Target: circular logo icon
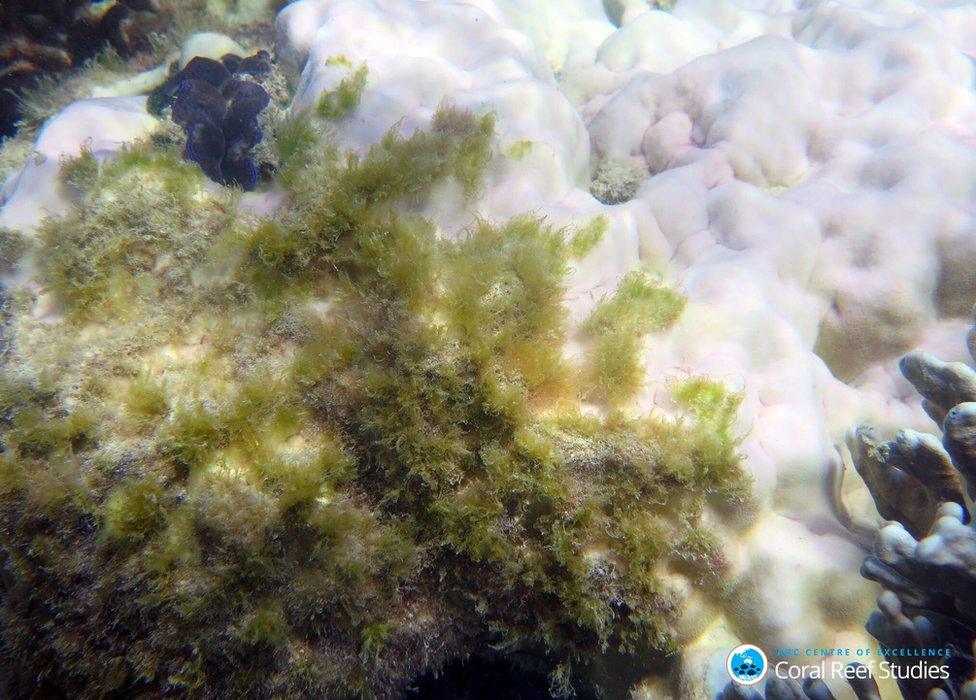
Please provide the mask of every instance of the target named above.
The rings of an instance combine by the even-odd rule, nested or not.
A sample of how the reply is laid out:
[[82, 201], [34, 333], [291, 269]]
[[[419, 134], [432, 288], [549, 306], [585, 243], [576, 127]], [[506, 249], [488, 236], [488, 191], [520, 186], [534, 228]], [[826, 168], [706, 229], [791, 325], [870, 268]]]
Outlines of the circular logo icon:
[[765, 677], [768, 667], [767, 658], [763, 651], [753, 644], [743, 644], [734, 648], [728, 656], [726, 665], [728, 674], [733, 681], [739, 684], [749, 686], [757, 684]]

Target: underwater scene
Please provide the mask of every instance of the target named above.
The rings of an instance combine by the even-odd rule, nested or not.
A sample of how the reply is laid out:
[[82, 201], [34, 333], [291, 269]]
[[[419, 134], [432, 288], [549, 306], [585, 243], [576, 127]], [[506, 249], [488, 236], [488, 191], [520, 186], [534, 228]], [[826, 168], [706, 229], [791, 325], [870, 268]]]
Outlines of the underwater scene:
[[944, 0], [0, 0], [0, 699], [193, 698], [439, 700], [976, 700], [976, 149], [976, 1]]

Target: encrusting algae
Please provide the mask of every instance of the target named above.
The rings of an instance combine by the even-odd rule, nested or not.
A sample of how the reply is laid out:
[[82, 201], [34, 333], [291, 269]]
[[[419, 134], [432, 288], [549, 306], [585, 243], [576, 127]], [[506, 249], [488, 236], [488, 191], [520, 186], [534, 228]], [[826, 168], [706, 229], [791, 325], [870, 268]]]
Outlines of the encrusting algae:
[[[146, 142], [105, 163], [86, 153], [63, 169], [78, 201], [70, 216], [48, 221], [36, 238], [3, 253], [36, 270], [44, 290], [16, 289], [7, 301], [3, 374], [0, 520], [3, 560], [2, 642], [12, 695], [128, 696], [182, 693], [211, 697], [398, 697], [418, 675], [473, 653], [540, 658], [558, 693], [602, 690], [596, 669], [609, 655], [638, 676], [670, 651], [681, 599], [668, 581], [679, 574], [720, 597], [724, 556], [702, 517], [707, 509], [736, 508], [749, 494], [731, 426], [738, 400], [718, 383], [695, 377], [674, 386], [683, 419], [625, 413], [642, 380], [639, 355], [643, 336], [666, 328], [682, 310], [683, 298], [642, 274], [629, 274], [578, 330], [587, 357], [567, 358], [562, 350], [572, 331], [562, 303], [571, 262], [599, 242], [605, 223], [574, 237], [530, 215], [502, 223], [475, 220], [456, 241], [440, 238], [435, 223], [415, 213], [435, 185], [453, 179], [468, 198], [478, 192], [493, 152], [493, 120], [444, 105], [428, 128], [405, 137], [394, 130], [362, 156], [346, 154], [323, 140], [318, 114], [283, 122], [275, 133], [286, 203], [269, 219], [257, 220], [235, 205], [238, 194], [206, 184], [202, 173], [170, 150]], [[318, 110], [326, 119], [354, 108], [356, 98], [340, 95]], [[357, 71], [345, 91], [357, 91]]]

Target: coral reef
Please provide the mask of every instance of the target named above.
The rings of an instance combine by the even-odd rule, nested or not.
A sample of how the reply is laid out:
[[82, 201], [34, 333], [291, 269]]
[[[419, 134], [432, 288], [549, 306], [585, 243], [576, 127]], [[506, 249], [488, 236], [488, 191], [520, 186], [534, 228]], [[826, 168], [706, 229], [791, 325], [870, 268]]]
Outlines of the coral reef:
[[[930, 663], [948, 663], [949, 679], [942, 680], [903, 678], [898, 683], [905, 698], [943, 699], [976, 697], [976, 686], [973, 644], [976, 639], [976, 531], [970, 521], [967, 494], [971, 497], [974, 481], [973, 427], [976, 423], [976, 372], [962, 362], [942, 362], [930, 354], [919, 352], [904, 356], [899, 365], [904, 376], [922, 396], [925, 410], [942, 428], [942, 437], [903, 429], [892, 441], [880, 442], [870, 428], [861, 427], [853, 432], [848, 443], [855, 467], [863, 479], [882, 517], [888, 521], [877, 534], [872, 555], [866, 558], [861, 570], [865, 577], [880, 584], [885, 589], [878, 599], [878, 609], [868, 620], [866, 629], [888, 648], [935, 648], [952, 650], [949, 662], [935, 656]], [[906, 663], [895, 655], [887, 660], [896, 665]]]
[[[583, 1], [524, 3], [501, 0], [465, 3], [298, 0], [278, 15], [283, 57], [304, 69], [296, 100], [308, 109], [350, 73], [327, 61], [337, 54], [370, 68], [358, 116], [335, 125], [342, 142], [359, 149], [402, 117], [406, 132], [417, 127], [445, 94], [462, 106], [495, 105], [509, 163], [492, 173], [490, 190], [479, 204], [487, 216], [507, 216], [531, 208], [560, 224], [603, 217], [607, 228], [571, 282], [570, 302], [579, 318], [640, 261], [655, 261], [686, 298], [684, 311], [661, 342], [643, 346], [640, 365], [661, 384], [680, 372], [707, 373], [743, 390], [737, 422], [745, 434], [745, 464], [754, 476], [759, 509], [725, 533], [733, 561], [729, 584], [737, 595], [717, 611], [704, 604], [682, 647], [677, 697], [711, 697], [725, 686], [725, 655], [740, 641], [763, 646], [872, 646], [863, 624], [876, 592], [856, 575], [864, 552], [834, 517], [828, 486], [846, 430], [861, 422], [921, 430], [925, 420], [891, 370], [898, 356], [916, 347], [937, 348], [961, 325], [960, 307], [972, 302], [972, 210], [965, 205], [973, 186], [972, 9], [923, 3], [867, 8], [823, 2], [771, 7], [732, 1], [681, 0], [671, 13], [648, 11], [645, 2], [626, 3], [618, 29]], [[611, 207], [595, 202], [588, 191], [596, 165], [614, 158], [647, 165], [634, 197]], [[645, 389], [636, 400], [667, 411], [671, 397]]]
[[[675, 625], [688, 592], [678, 582], [719, 599], [726, 565], [710, 519], [743, 505], [751, 488], [739, 465], [732, 423], [738, 400], [717, 382], [693, 377], [672, 389], [684, 416], [631, 415], [615, 410], [640, 382], [637, 340], [669, 326], [682, 308], [680, 297], [644, 276], [630, 276], [594, 310], [583, 327], [587, 349], [577, 361], [562, 353], [571, 329], [563, 303], [572, 251], [568, 234], [528, 215], [497, 224], [477, 219], [456, 238], [438, 238], [435, 222], [414, 212], [438, 187], [455, 182], [459, 202], [478, 194], [493, 155], [494, 119], [443, 106], [427, 128], [405, 136], [394, 130], [361, 155], [322, 140], [329, 121], [315, 112], [293, 116], [278, 138], [287, 199], [270, 220], [233, 208], [230, 193], [205, 189], [203, 174], [173, 151], [144, 141], [103, 162], [86, 151], [62, 165], [62, 177], [78, 195], [73, 208], [8, 253], [42, 285], [16, 288], [8, 302], [2, 388], [3, 446], [0, 462], [0, 541], [3, 553], [2, 654], [10, 661], [7, 692], [99, 697], [111, 693], [395, 697], [420, 676], [477, 652], [536, 657], [558, 692], [602, 687], [606, 654], [633, 683], [675, 648]], [[578, 367], [610, 352], [612, 369], [591, 374]], [[37, 303], [51, 304], [54, 316], [35, 317]], [[584, 411], [582, 394], [604, 411]]]
[[[281, 121], [276, 97], [258, 120], [264, 136], [250, 158], [279, 167], [269, 187], [252, 192], [222, 191], [188, 168], [205, 191], [188, 202], [221, 202], [228, 218], [271, 217], [311, 178], [308, 144], [328, 129], [335, 149], [364, 161], [395, 123], [403, 140], [429, 131], [432, 117], [446, 98], [463, 111], [494, 114], [500, 146], [479, 190], [463, 201], [464, 182], [442, 177], [422, 200], [401, 203], [402, 211], [436, 223], [437, 238], [455, 242], [470, 236], [472, 214], [498, 228], [529, 211], [565, 235], [566, 360], [573, 366], [586, 413], [636, 410], [659, 417], [719, 405], [732, 434], [743, 435], [740, 451], [755, 494], [748, 507], [701, 516], [707, 526], [684, 555], [688, 562], [708, 562], [708, 543], [727, 559], [720, 600], [690, 583], [700, 575], [668, 578], [688, 600], [670, 627], [681, 653], [658, 665], [669, 678], [647, 677], [637, 696], [714, 697], [725, 686], [725, 655], [741, 641], [763, 646], [870, 646], [863, 622], [873, 605], [876, 585], [856, 575], [864, 554], [857, 541], [837, 522], [829, 495], [839, 446], [850, 426], [869, 422], [886, 441], [899, 428], [924, 433], [930, 421], [896, 368], [897, 357], [915, 349], [957, 361], [956, 342], [974, 296], [974, 137], [973, 49], [976, 8], [966, 2], [758, 3], [747, 0], [679, 0], [670, 13], [652, 9], [646, 0], [459, 0], [295, 0], [278, 14], [274, 44], [267, 29], [250, 34], [198, 21], [146, 64], [132, 65], [97, 90], [37, 92], [36, 114], [45, 116], [71, 96], [107, 96], [74, 103], [45, 124], [23, 168], [3, 186], [0, 226], [28, 244], [24, 260], [11, 266], [19, 243], [2, 260], [14, 281], [4, 297], [32, 299], [31, 318], [59, 323], [59, 307], [30, 270], [38, 235], [54, 245], [43, 217], [69, 216], [110, 196], [89, 200], [92, 159], [59, 163], [88, 150], [101, 173], [121, 146], [158, 127], [136, 95], [165, 80], [170, 62], [220, 48], [210, 59], [274, 45], [277, 65], [295, 91], [292, 111], [310, 118]], [[236, 259], [233, 245], [211, 252], [222, 265], [185, 268], [184, 237], [172, 231], [133, 246], [83, 225], [92, 257], [75, 260], [52, 247], [51, 281], [66, 280], [62, 304], [74, 296], [87, 315], [77, 342], [103, 342], [105, 330], [166, 308], [155, 302], [139, 313], [131, 304], [155, 292], [205, 293]], [[667, 318], [668, 330], [617, 344], [612, 323], [586, 323], [597, 304], [607, 309], [626, 278], [635, 302], [677, 289], [682, 313]], [[153, 373], [160, 364], [193, 358], [223, 334], [201, 332], [188, 343], [118, 342], [120, 348], [163, 348], [138, 371], [131, 404], [148, 427], [173, 389]], [[158, 535], [123, 516], [129, 488], [112, 497], [95, 492], [111, 537], [99, 538], [101, 548]], [[605, 206], [589, 190], [599, 164], [625, 161], [639, 165], [621, 203]], [[282, 638], [276, 600], [289, 617], [286, 596], [247, 611], [247, 638]], [[260, 255], [305, 266], [305, 229], [292, 240], [269, 235]], [[906, 465], [934, 456], [930, 440], [908, 432], [887, 449]], [[890, 508], [914, 507], [911, 526], [920, 538], [937, 521], [930, 502], [901, 500], [895, 493]], [[195, 0], [181, 5], [216, 8], [221, 17], [242, 17], [258, 0]], [[231, 293], [247, 297], [253, 283], [269, 294], [283, 285], [272, 272], [230, 282]], [[196, 208], [179, 219], [207, 240], [225, 225]], [[222, 30], [247, 50], [205, 34], [186, 55], [168, 58], [187, 33]], [[205, 533], [217, 527], [224, 512], [197, 495], [191, 501]], [[240, 488], [256, 523], [273, 522], [265, 495]], [[705, 374], [741, 397], [734, 408], [709, 388], [686, 378]], [[154, 522], [156, 488], [131, 489], [133, 503]], [[154, 230], [158, 220], [117, 211], [106, 222], [132, 218], [138, 231]], [[855, 513], [867, 497], [850, 480], [839, 485]], [[952, 472], [941, 471], [939, 498], [959, 499]], [[319, 315], [349, 308], [322, 292]], [[87, 385], [81, 375], [68, 382], [71, 406]], [[208, 316], [193, 311], [172, 322], [188, 329]], [[235, 385], [214, 362], [198, 373], [207, 376]], [[220, 429], [217, 440], [238, 446], [246, 438]], [[604, 679], [623, 678], [608, 651]], [[208, 444], [206, 427], [188, 419], [201, 444]], [[181, 155], [173, 149], [156, 157], [179, 167]], [[183, 142], [178, 126], [153, 138]], [[200, 396], [207, 412], [223, 406], [219, 398]], [[895, 697], [898, 689], [879, 678], [879, 694]], [[162, 510], [169, 512], [170, 484], [161, 483]], [[225, 317], [246, 325], [224, 297]], [[148, 188], [148, 198], [188, 201]], [[374, 649], [384, 627], [363, 634]], [[850, 690], [826, 679], [837, 698]], [[247, 343], [228, 352], [247, 358]], [[353, 378], [364, 367], [348, 358]]]

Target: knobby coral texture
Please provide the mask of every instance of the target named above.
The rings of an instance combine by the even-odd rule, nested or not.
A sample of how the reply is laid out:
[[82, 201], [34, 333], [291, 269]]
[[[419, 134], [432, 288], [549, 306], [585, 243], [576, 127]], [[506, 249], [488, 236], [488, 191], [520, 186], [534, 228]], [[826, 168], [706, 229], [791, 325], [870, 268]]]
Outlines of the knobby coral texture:
[[[873, 554], [865, 559], [861, 574], [883, 586], [877, 609], [868, 620], [866, 629], [889, 649], [914, 648], [949, 649], [948, 680], [906, 678], [898, 682], [905, 698], [976, 698], [974, 647], [976, 640], [976, 535], [969, 508], [976, 484], [976, 371], [962, 362], [944, 362], [929, 353], [914, 353], [901, 358], [901, 372], [923, 398], [924, 409], [941, 428], [942, 436], [902, 429], [892, 440], [882, 442], [868, 426], [856, 429], [849, 440], [853, 460], [886, 523], [876, 535]], [[976, 361], [976, 328], [969, 333], [969, 351]], [[890, 657], [892, 664], [906, 664], [906, 659]], [[945, 659], [931, 658], [930, 663], [945, 664]]]
[[[960, 361], [976, 288], [976, 126], [976, 5], [948, 0], [860, 1], [646, 0], [187, 0], [188, 14], [155, 42], [152, 62], [120, 61], [29, 100], [38, 131], [25, 130], [16, 150], [1, 144], [0, 272], [4, 301], [0, 545], [3, 551], [3, 641], [9, 694], [135, 694], [393, 696], [442, 672], [449, 687], [470, 653], [475, 674], [522, 665], [515, 688], [546, 680], [556, 692], [647, 698], [753, 697], [746, 688], [725, 689], [730, 648], [836, 648], [943, 641], [960, 649], [944, 684], [766, 681], [766, 697], [953, 697], [970, 693], [969, 578], [948, 563], [964, 557], [972, 497], [963, 429], [971, 372]], [[871, 424], [851, 447], [862, 476], [840, 468], [850, 426]], [[858, 575], [879, 514], [890, 521], [878, 553]], [[945, 428], [945, 444], [930, 433], [932, 418]]]

